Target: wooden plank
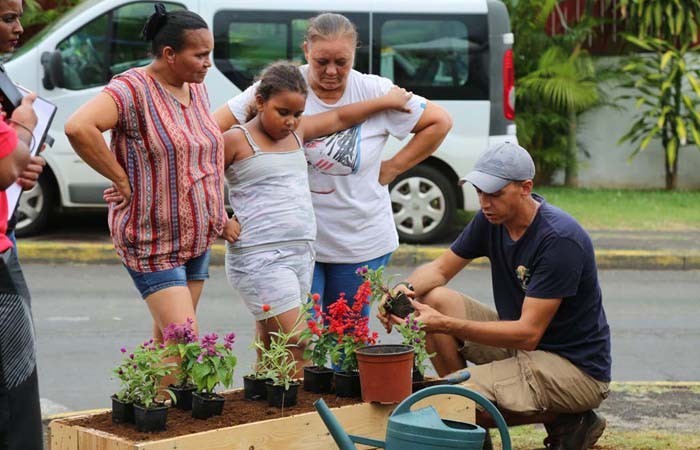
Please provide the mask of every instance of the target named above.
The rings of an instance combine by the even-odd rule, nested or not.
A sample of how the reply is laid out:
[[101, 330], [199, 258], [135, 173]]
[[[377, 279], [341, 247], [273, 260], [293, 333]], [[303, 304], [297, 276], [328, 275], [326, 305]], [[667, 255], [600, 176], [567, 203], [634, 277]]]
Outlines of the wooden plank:
[[77, 450], [78, 430], [76, 428], [66, 424], [60, 420], [55, 420], [49, 423], [49, 450]]
[[[186, 449], [209, 450], [327, 450], [337, 447], [318, 414], [313, 412], [292, 416], [225, 428], [150, 442], [130, 443], [120, 439], [113, 435], [87, 428], [66, 426], [60, 421], [55, 421], [49, 426], [56, 429], [58, 442], [63, 442], [60, 447], [52, 447], [51, 450], [178, 450]], [[384, 441], [388, 418], [396, 405], [361, 404], [331, 409], [341, 425], [348, 433]], [[414, 409], [429, 404], [434, 406], [443, 418], [469, 422], [474, 422], [474, 405], [472, 401], [455, 395], [438, 395], [417, 403]]]
[[[335, 444], [326, 427], [317, 413], [313, 412], [299, 415], [215, 430], [153, 442], [137, 444], [136, 448], [142, 450], [172, 450], [186, 448], [195, 448], [199, 450], [256, 450], [267, 449], [302, 450], [326, 450], [335, 448]], [[347, 433], [381, 440], [385, 438], [388, 418], [396, 405], [360, 404], [331, 409]], [[451, 395], [439, 395], [418, 403], [415, 407], [421, 407], [427, 403], [435, 406], [444, 418], [470, 422], [474, 422], [474, 406], [471, 400]]]

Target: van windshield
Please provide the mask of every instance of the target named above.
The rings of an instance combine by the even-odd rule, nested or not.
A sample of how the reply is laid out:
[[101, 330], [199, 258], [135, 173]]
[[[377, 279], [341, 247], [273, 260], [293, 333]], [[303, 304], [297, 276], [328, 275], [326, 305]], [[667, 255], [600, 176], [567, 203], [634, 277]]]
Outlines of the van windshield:
[[27, 52], [37, 45], [44, 37], [52, 32], [52, 31], [61, 27], [75, 16], [92, 7], [103, 0], [88, 0], [83, 2], [82, 2], [64, 14], [56, 21], [46, 26], [38, 33], [26, 42], [22, 44], [18, 50], [14, 53], [10, 59], [11, 60], [18, 57]]

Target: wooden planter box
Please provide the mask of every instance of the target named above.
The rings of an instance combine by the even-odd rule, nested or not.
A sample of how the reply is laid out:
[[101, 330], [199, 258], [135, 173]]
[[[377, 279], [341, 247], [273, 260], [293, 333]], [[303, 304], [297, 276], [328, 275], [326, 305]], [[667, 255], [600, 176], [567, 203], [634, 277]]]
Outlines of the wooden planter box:
[[[124, 440], [114, 435], [70, 424], [73, 418], [57, 419], [50, 423], [50, 450], [173, 450], [177, 449], [218, 450], [327, 450], [337, 447], [316, 411], [297, 415], [219, 429], [155, 441], [136, 443]], [[347, 433], [377, 439], [384, 440], [388, 418], [396, 405], [384, 405], [360, 403], [331, 409]], [[451, 395], [440, 395], [418, 402], [414, 408], [429, 404], [434, 406], [443, 418], [473, 423], [475, 418], [474, 403], [463, 397]], [[358, 444], [358, 448], [369, 448], [362, 446]]]

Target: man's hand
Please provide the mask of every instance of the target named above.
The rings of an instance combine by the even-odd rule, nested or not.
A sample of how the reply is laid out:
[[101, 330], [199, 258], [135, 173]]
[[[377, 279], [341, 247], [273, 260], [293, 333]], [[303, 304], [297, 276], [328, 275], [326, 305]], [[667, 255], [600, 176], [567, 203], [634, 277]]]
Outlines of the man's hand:
[[23, 172], [22, 172], [16, 182], [21, 186], [22, 190], [27, 191], [35, 187], [40, 176], [46, 164], [45, 160], [40, 156], [31, 156], [29, 163]]
[[[423, 330], [427, 332], [441, 332], [443, 327], [442, 324], [445, 316], [433, 308], [417, 301], [411, 300], [411, 304], [415, 309], [415, 316], [423, 325]], [[394, 318], [394, 323], [401, 323], [403, 320], [395, 316], [391, 316]]]
[[235, 216], [233, 216], [226, 223], [222, 232], [222, 238], [231, 243], [233, 243], [237, 241], [241, 232], [241, 228], [240, 224]]
[[[384, 327], [388, 334], [391, 332], [394, 323], [400, 324], [404, 320], [392, 314], [387, 313], [385, 306], [389, 300], [389, 295], [385, 294], [381, 299], [378, 308], [378, 313], [377, 317]], [[403, 284], [396, 285], [390, 294], [394, 297], [398, 292], [402, 292], [411, 299], [415, 298], [415, 292], [409, 289]]]

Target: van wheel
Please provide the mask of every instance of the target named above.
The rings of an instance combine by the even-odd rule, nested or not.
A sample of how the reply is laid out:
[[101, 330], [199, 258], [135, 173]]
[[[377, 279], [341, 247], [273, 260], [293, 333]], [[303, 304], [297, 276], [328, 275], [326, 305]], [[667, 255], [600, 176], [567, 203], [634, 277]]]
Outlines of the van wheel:
[[24, 237], [37, 234], [44, 229], [48, 222], [54, 203], [56, 187], [49, 169], [45, 168], [36, 185], [33, 189], [23, 192], [20, 197], [17, 213], [17, 222], [15, 230], [17, 237]]
[[394, 219], [400, 240], [407, 243], [428, 243], [440, 238], [450, 231], [453, 224], [456, 205], [456, 193], [447, 177], [436, 168], [426, 165], [418, 165], [398, 177], [390, 186], [390, 194]]

